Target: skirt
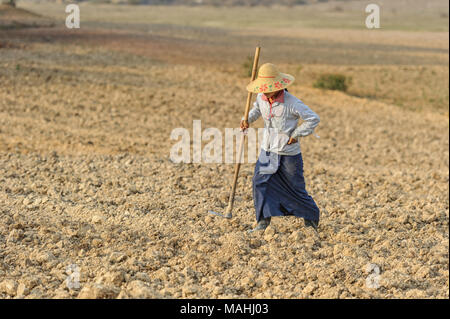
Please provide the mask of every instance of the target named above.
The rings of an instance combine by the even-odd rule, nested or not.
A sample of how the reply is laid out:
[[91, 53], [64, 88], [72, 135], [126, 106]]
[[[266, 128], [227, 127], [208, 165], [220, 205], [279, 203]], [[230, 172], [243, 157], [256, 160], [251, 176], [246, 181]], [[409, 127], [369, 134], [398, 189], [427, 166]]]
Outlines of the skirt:
[[314, 200], [306, 191], [303, 173], [303, 163], [302, 154], [292, 155], [281, 155], [262, 150], [255, 166], [254, 176], [252, 180], [253, 186], [253, 196], [256, 218], [258, 222], [262, 219], [275, 216], [295, 216], [314, 221], [318, 224], [319, 220], [320, 211]]

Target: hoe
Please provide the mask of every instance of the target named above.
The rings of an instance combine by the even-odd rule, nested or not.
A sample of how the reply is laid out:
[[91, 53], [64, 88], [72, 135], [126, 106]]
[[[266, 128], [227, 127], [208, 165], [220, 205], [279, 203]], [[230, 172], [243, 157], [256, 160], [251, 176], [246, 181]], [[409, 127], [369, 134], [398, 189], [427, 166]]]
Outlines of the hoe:
[[[235, 167], [234, 176], [230, 195], [227, 208], [224, 214], [213, 211], [207, 211], [211, 214], [225, 218], [231, 219], [235, 196], [237, 181], [240, 169], [241, 160], [243, 148], [245, 141], [246, 132], [242, 132], [241, 136], [240, 145], [238, 150], [237, 159]], [[260, 51], [260, 47], [257, 47], [255, 53], [252, 71], [251, 80], [255, 80], [258, 64]], [[252, 98], [252, 94], [253, 93], [249, 92], [247, 97], [247, 101], [244, 116], [244, 120], [248, 122], [248, 117]]]

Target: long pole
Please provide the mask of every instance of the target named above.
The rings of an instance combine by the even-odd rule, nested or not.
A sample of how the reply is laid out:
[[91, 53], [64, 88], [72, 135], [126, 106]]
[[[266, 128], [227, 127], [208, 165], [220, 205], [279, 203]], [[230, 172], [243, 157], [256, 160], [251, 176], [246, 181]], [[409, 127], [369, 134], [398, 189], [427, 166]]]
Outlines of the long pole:
[[[234, 176], [231, 191], [229, 198], [228, 205], [225, 214], [225, 218], [232, 218], [232, 212], [233, 208], [238, 177], [240, 169], [241, 164], [241, 160], [246, 134], [242, 131], [241, 137], [239, 149], [238, 148], [237, 161], [235, 167]], [[256, 47], [252, 70], [251, 81], [255, 80], [257, 71], [260, 52], [261, 47]], [[244, 120], [248, 122], [248, 119], [252, 97], [252, 93], [249, 91], [247, 98], [246, 106], [244, 116]]]

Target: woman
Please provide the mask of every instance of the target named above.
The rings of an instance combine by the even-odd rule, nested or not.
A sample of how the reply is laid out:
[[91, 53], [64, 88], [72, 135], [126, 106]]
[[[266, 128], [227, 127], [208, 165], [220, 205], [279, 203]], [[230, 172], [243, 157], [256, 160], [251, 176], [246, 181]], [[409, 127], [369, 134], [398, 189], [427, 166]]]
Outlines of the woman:
[[[261, 66], [258, 73], [258, 77], [246, 87], [249, 92], [258, 93], [255, 103], [249, 114], [248, 121], [242, 120], [240, 125], [242, 130], [248, 129], [250, 123], [255, 121], [262, 115], [265, 126], [260, 155], [256, 164], [253, 180], [253, 197], [256, 214], [257, 226], [248, 232], [266, 229], [270, 223], [271, 217], [291, 215], [304, 218], [306, 226], [310, 226], [317, 230], [319, 221], [319, 209], [312, 197], [308, 194], [305, 188], [305, 181], [303, 175], [303, 161], [298, 139], [313, 133], [320, 120], [319, 116], [300, 100], [288, 92], [286, 88], [294, 81], [294, 76], [279, 72], [275, 65], [268, 63]], [[297, 127], [299, 118], [305, 121]]]

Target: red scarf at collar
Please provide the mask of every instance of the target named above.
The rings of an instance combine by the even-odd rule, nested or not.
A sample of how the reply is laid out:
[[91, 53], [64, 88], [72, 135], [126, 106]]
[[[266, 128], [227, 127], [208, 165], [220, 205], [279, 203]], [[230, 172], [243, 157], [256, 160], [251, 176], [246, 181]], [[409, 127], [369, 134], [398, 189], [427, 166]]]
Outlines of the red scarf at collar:
[[270, 104], [274, 104], [272, 103], [277, 102], [284, 103], [284, 95], [285, 91], [283, 88], [275, 97], [271, 97], [269, 100], [264, 94], [262, 94], [262, 98], [264, 101], [268, 101]]
[[270, 106], [270, 110], [269, 114], [268, 119], [272, 118], [274, 116], [272, 113], [272, 104], [275, 102], [284, 103], [284, 94], [285, 90], [283, 89], [274, 97], [269, 98], [269, 99], [264, 95], [266, 94], [262, 94], [262, 99], [265, 101], [269, 102]]

